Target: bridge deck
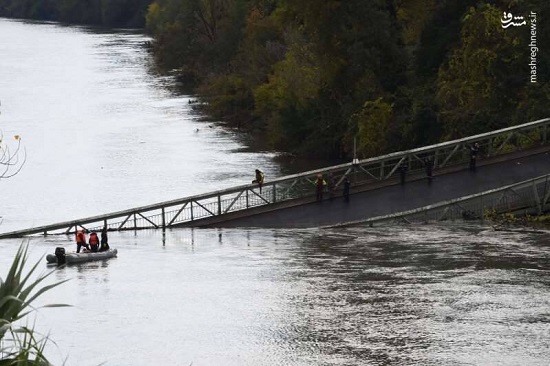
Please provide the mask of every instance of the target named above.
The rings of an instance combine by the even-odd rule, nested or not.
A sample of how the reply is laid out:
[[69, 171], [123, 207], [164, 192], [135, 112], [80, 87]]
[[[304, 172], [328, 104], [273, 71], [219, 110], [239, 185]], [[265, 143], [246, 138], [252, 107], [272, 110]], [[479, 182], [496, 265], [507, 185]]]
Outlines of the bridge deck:
[[404, 185], [396, 184], [352, 194], [349, 203], [345, 202], [342, 197], [336, 197], [331, 200], [326, 198], [321, 202], [314, 202], [310, 200], [302, 205], [274, 211], [261, 213], [205, 226], [228, 227], [255, 227], [276, 228], [329, 226], [397, 213], [502, 187], [550, 173], [550, 153], [544, 152], [536, 155], [498, 162], [493, 164], [479, 166], [475, 173], [468, 170], [463, 170], [441, 175], [436, 175], [431, 184], [424, 178], [413, 181], [407, 181]]

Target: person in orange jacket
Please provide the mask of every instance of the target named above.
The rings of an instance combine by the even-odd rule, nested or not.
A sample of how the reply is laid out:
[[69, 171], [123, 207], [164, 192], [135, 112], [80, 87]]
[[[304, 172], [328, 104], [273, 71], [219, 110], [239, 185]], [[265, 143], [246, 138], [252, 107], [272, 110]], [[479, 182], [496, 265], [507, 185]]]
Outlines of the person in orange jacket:
[[92, 252], [97, 252], [99, 248], [99, 242], [100, 244], [99, 238], [96, 232], [92, 232], [90, 235], [89, 239], [89, 243]]
[[315, 182], [316, 188], [316, 200], [318, 201], [322, 201], [323, 199], [323, 192], [327, 184], [326, 180], [324, 179], [322, 174], [318, 174]]
[[86, 236], [83, 230], [78, 230], [76, 233], [77, 253], [79, 253], [82, 246], [89, 250], [90, 249], [88, 244], [86, 242]]

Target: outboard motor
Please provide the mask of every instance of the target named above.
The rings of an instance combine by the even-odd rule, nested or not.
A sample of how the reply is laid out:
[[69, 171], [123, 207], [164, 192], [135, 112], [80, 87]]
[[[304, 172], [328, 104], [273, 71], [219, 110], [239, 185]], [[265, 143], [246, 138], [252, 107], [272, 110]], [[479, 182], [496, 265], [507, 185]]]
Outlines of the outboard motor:
[[58, 265], [62, 265], [66, 263], [65, 252], [65, 248], [61, 247], [57, 247], [55, 250], [55, 255], [57, 258], [57, 263]]

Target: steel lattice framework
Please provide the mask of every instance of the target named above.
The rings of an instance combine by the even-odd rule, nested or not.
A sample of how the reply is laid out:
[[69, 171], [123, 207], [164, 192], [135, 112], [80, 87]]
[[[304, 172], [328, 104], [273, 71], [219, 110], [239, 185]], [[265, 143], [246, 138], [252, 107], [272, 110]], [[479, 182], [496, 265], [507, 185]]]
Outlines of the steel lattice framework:
[[410, 210], [382, 216], [374, 217], [362, 220], [333, 225], [325, 227], [339, 227], [363, 224], [374, 225], [392, 223], [422, 223], [461, 220], [483, 220], [488, 216], [497, 213], [513, 213], [523, 215], [528, 214], [537, 215], [550, 210], [550, 174], [503, 187], [487, 191]]

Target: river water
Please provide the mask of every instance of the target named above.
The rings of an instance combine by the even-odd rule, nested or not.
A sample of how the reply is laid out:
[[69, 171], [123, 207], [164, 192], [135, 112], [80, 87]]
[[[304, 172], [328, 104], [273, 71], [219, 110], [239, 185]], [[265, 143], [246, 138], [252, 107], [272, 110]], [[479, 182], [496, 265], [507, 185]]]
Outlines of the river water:
[[[550, 238], [547, 234], [496, 232], [483, 225], [439, 225], [405, 226], [395, 225], [370, 228], [361, 226], [339, 229], [276, 230], [258, 229], [182, 229], [111, 233], [110, 243], [120, 251], [117, 259], [55, 269], [46, 266], [43, 256], [60, 246], [73, 250], [73, 237], [57, 236], [30, 239], [29, 262], [41, 261], [40, 271], [54, 271], [46, 282], [69, 281], [45, 294], [37, 304], [66, 303], [70, 308], [41, 308], [30, 319], [31, 325], [52, 339], [46, 352], [55, 365], [269, 365], [547, 365], [550, 355]], [[138, 33], [0, 20], [0, 125], [5, 135], [22, 134], [28, 161], [19, 175], [0, 182], [2, 231], [112, 211], [248, 182], [255, 167], [262, 166], [270, 177], [281, 173], [271, 154], [248, 151], [237, 135], [218, 126], [198, 121], [188, 104], [189, 97], [174, 93], [174, 80], [155, 74], [152, 60], [142, 47], [146, 37]], [[0, 240], [0, 274], [3, 278], [22, 239]]]
[[188, 103], [192, 97], [177, 94], [173, 78], [156, 75], [153, 61], [143, 45], [148, 39], [140, 33], [106, 31], [49, 24], [37, 24], [0, 20], [0, 126], [7, 141], [13, 141], [12, 135], [19, 134], [26, 149], [27, 162], [18, 176], [0, 181], [2, 232], [95, 215], [192, 195], [250, 182], [254, 179], [254, 169], [258, 167], [264, 171], [267, 178], [279, 175], [279, 168], [273, 161], [273, 154], [249, 152], [235, 134], [211, 123], [200, 122]]

